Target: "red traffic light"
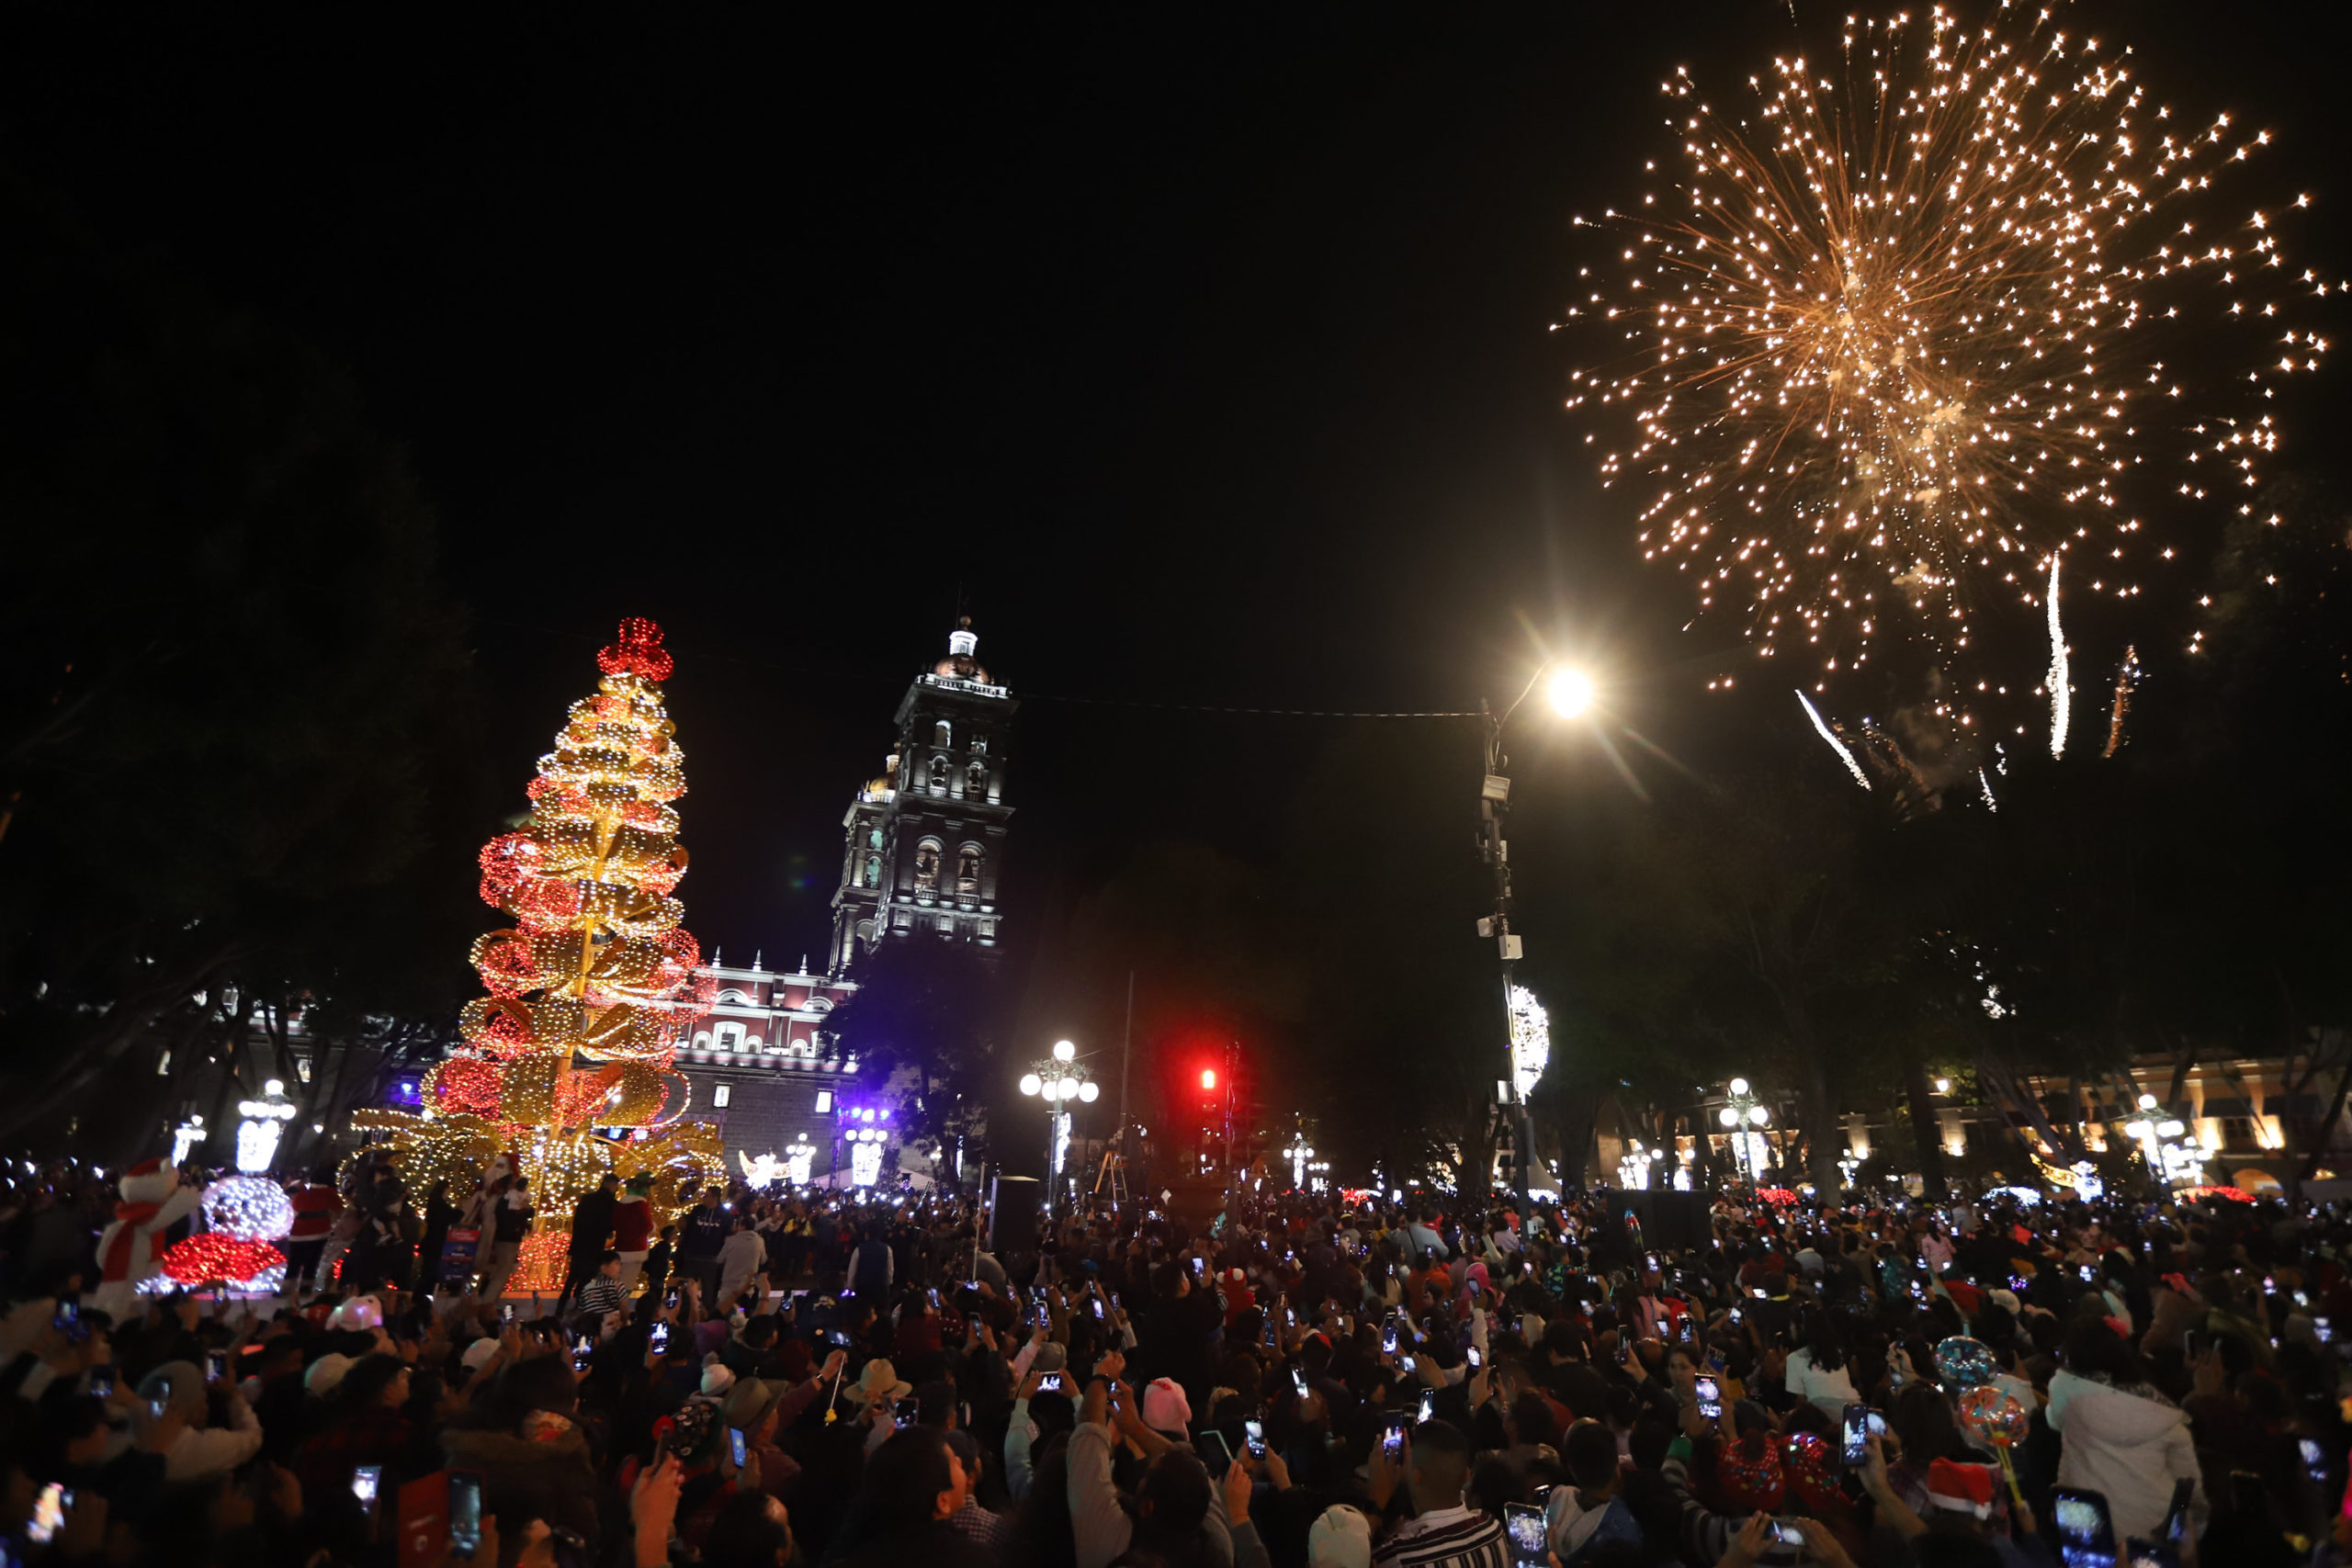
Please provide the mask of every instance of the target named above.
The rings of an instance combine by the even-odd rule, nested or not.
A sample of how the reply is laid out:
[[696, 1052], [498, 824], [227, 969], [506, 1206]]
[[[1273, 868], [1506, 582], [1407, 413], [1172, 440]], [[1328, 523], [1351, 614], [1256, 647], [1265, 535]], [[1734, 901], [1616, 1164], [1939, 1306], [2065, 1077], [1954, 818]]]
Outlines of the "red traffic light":
[[1216, 1089], [1217, 1076], [1215, 1068], [1204, 1068], [1201, 1073], [1201, 1087], [1205, 1092]]

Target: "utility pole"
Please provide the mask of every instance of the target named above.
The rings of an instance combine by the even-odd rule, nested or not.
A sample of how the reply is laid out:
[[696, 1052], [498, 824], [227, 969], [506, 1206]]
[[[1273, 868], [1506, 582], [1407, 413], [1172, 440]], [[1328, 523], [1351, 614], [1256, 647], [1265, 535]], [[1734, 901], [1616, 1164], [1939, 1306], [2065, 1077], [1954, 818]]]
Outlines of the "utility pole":
[[1133, 1010], [1135, 992], [1135, 972], [1131, 967], [1128, 978], [1125, 1025], [1123, 1031], [1122, 1066], [1119, 1109], [1118, 1152], [1123, 1164], [1129, 1165], [1131, 1174], [1130, 1144], [1127, 1134], [1130, 1126], [1128, 1089], [1131, 1060]]
[[1502, 830], [1509, 802], [1510, 778], [1501, 772], [1508, 762], [1501, 748], [1502, 728], [1510, 712], [1497, 716], [1483, 698], [1480, 710], [1484, 769], [1480, 807], [1482, 852], [1493, 873], [1495, 913], [1478, 922], [1479, 934], [1496, 939], [1500, 961], [1502, 1010], [1504, 1025], [1504, 1107], [1513, 1144], [1512, 1188], [1522, 1215], [1530, 1212], [1529, 1165], [1533, 1154], [1532, 1125], [1519, 1089], [1515, 1053], [1515, 1020], [1512, 1003], [1514, 964], [1522, 953], [1521, 939], [1510, 929], [1512, 897], [1507, 842]]

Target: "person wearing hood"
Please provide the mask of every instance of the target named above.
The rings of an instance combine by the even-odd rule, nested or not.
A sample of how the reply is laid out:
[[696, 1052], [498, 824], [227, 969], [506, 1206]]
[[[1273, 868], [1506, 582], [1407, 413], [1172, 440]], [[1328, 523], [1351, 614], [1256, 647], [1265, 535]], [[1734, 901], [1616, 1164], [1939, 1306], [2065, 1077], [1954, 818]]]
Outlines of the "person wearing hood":
[[614, 1248], [620, 1259], [619, 1278], [625, 1296], [633, 1294], [652, 1245], [654, 1217], [650, 1200], [654, 1179], [650, 1173], [641, 1172], [628, 1178], [614, 1211]]
[[1548, 1502], [1546, 1530], [1553, 1552], [1561, 1565], [1575, 1563], [1628, 1544], [1638, 1551], [1644, 1540], [1642, 1528], [1621, 1494], [1623, 1477], [1615, 1436], [1605, 1424], [1589, 1419], [1576, 1421], [1563, 1440], [1564, 1459], [1572, 1484], [1553, 1487]]
[[2200, 1472], [2187, 1415], [2151, 1384], [2145, 1366], [2129, 1343], [2103, 1318], [2085, 1318], [2075, 1324], [2064, 1345], [2064, 1367], [2052, 1378], [2046, 1420], [2063, 1439], [2058, 1482], [2062, 1486], [2099, 1491], [2108, 1497], [2117, 1537], [2154, 1538], [2164, 1521], [2177, 1481], [2191, 1482], [2191, 1516], [2198, 1533], [2202, 1531], [2206, 1506], [2198, 1484]]

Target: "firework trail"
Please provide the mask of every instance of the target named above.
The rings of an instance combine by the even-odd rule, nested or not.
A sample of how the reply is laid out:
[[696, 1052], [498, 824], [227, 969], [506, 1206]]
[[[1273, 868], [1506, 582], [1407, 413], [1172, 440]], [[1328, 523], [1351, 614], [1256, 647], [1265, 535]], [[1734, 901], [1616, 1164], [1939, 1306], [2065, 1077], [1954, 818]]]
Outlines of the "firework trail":
[[2053, 760], [2063, 756], [2070, 716], [2069, 663], [2060, 613], [2060, 557], [2052, 555], [2050, 579], [2045, 599], [2051, 653], [2045, 682], [2051, 698], [2051, 728], [2050, 749]]
[[[1575, 373], [1567, 401], [1629, 438], [1600, 459], [1603, 477], [1638, 489], [1644, 553], [1691, 574], [1701, 604], [1740, 615], [1759, 655], [1804, 654], [1815, 693], [1871, 660], [1882, 638], [1905, 637], [1950, 671], [1967, 661], [1984, 619], [2035, 604], [2039, 564], [2070, 556], [2080, 592], [2130, 600], [2177, 549], [2178, 502], [2232, 504], [2250, 514], [2259, 462], [2277, 449], [2271, 384], [2318, 367], [2326, 344], [2290, 321], [2335, 288], [2282, 261], [2273, 210], [2210, 215], [2211, 190], [2270, 140], [2219, 118], [2191, 129], [2152, 102], [2119, 51], [2005, 4], [1983, 28], [1964, 28], [1951, 11], [1846, 24], [1840, 67], [1777, 59], [1747, 119], [1725, 116], [1703, 102], [1687, 71], [1665, 83], [1683, 170], [1604, 221], [1616, 265], [1587, 269], [1569, 315], [1600, 337], [1604, 362]], [[1962, 725], [1980, 723], [1964, 694], [1937, 706]], [[2201, 374], [2171, 360], [2179, 344]]]
[[1849, 747], [1834, 733], [1805, 693], [1799, 689], [1795, 693], [1817, 733], [1838, 754], [1857, 783], [1867, 791], [1871, 787], [1865, 773]]
[[2113, 689], [2110, 716], [2110, 728], [2103, 757], [2112, 758], [2124, 742], [2126, 722], [2129, 715], [2131, 695], [2141, 673], [2135, 647], [2127, 647]]

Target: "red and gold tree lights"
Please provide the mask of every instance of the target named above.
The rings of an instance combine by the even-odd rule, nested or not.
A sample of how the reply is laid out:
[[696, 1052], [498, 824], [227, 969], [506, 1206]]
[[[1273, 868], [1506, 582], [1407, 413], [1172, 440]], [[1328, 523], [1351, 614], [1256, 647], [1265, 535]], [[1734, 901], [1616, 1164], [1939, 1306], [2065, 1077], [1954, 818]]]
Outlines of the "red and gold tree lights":
[[559, 1276], [572, 1206], [607, 1173], [656, 1172], [656, 1207], [674, 1207], [683, 1178], [715, 1179], [724, 1172], [716, 1131], [706, 1123], [678, 1124], [685, 1095], [673, 1072], [675, 1046], [709, 1006], [709, 983], [693, 980], [700, 954], [673, 893], [688, 864], [673, 802], [685, 793], [683, 758], [658, 685], [673, 669], [656, 624], [634, 617], [622, 622], [615, 643], [600, 650], [598, 693], [573, 705], [553, 750], [539, 760], [529, 825], [492, 839], [481, 852], [481, 897], [516, 923], [477, 939], [469, 956], [490, 995], [469, 1003], [459, 1018], [463, 1046], [424, 1077], [423, 1113], [362, 1112], [357, 1125], [394, 1133], [394, 1151], [413, 1184], [445, 1177], [461, 1192], [503, 1148], [531, 1179], [538, 1221], [516, 1283], [526, 1286]]

